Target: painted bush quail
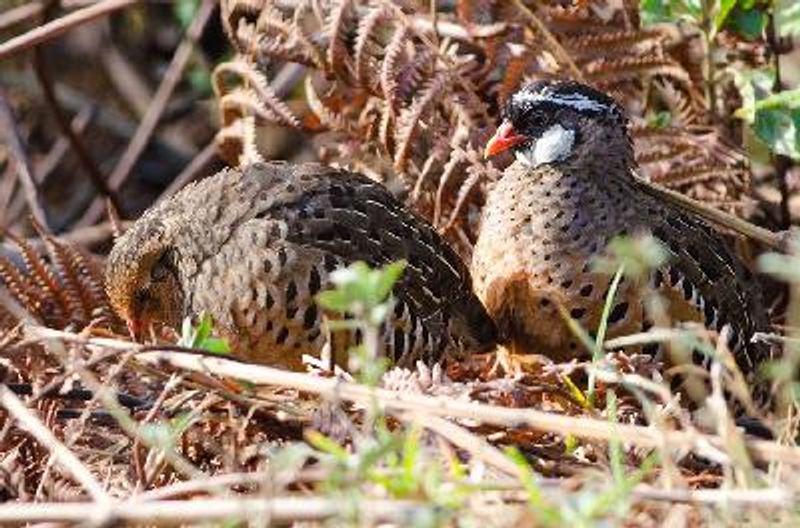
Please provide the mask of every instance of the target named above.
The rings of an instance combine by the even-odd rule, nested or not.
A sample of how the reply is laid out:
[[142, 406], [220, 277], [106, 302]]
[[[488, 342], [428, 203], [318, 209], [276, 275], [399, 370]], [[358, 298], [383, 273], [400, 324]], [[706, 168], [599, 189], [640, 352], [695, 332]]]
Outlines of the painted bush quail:
[[108, 259], [106, 274], [108, 294], [116, 310], [135, 329], [154, 321], [177, 327], [185, 316], [208, 312], [239, 356], [262, 363], [301, 369], [301, 354], [319, 354], [326, 340], [321, 327], [322, 315], [314, 301], [314, 294], [327, 287], [330, 272], [359, 259], [375, 266], [406, 258], [408, 265], [394, 292], [397, 302], [384, 327], [385, 354], [405, 366], [419, 359], [433, 364], [446, 353], [487, 350], [494, 345], [495, 327], [472, 291], [469, 270], [447, 243], [425, 222], [405, 208], [384, 187], [362, 175], [313, 164], [256, 163], [239, 171], [228, 170], [192, 185], [147, 211], [116, 243]]
[[[513, 354], [541, 354], [563, 361], [585, 354], [558, 311], [559, 304], [589, 331], [597, 329], [609, 285], [609, 276], [593, 272], [589, 261], [604, 251], [608, 242], [616, 235], [651, 235], [661, 241], [671, 256], [668, 265], [651, 273], [649, 284], [669, 302], [668, 314], [673, 321], [702, 321], [709, 328], [719, 329], [726, 324], [732, 325], [731, 348], [742, 371], [751, 374], [770, 353], [768, 347], [750, 342], [754, 332], [767, 329], [767, 317], [755, 279], [720, 237], [705, 221], [653, 196], [633, 173], [636, 168], [625, 112], [611, 97], [576, 82], [538, 81], [513, 94], [505, 110], [504, 119], [485, 149], [488, 157], [510, 149], [516, 158], [488, 195], [471, 267], [477, 291]], [[642, 289], [627, 279], [622, 284], [609, 318], [608, 336], [617, 336], [647, 330], [652, 324], [643, 308]], [[705, 358], [696, 354], [697, 363]]]

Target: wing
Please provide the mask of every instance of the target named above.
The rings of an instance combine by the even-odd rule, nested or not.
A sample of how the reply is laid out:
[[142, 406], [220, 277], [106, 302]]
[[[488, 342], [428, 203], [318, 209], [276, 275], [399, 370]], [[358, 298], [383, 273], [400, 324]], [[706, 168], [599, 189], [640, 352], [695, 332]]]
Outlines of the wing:
[[[257, 217], [283, 219], [287, 226], [286, 240], [298, 245], [322, 250], [346, 262], [362, 260], [375, 267], [402, 259], [407, 261], [408, 267], [395, 290], [396, 296], [408, 304], [410, 310], [424, 321], [431, 331], [444, 333], [453, 320], [461, 337], [470, 337], [484, 348], [494, 340], [494, 327], [473, 292], [469, 272], [457, 254], [428, 223], [414, 214], [388, 192], [386, 188], [364, 176], [315, 164], [281, 166], [286, 172], [283, 182], [274, 185], [274, 178], [268, 178], [269, 184], [264, 190], [264, 200], [258, 208]], [[269, 164], [250, 172], [252, 178], [262, 178], [264, 171], [273, 171]]]
[[730, 323], [733, 331], [731, 338], [731, 348], [736, 354], [737, 361], [744, 372], [754, 372], [759, 364], [769, 357], [769, 347], [750, 342], [754, 333], [768, 330], [768, 321], [760, 290], [755, 277], [735, 255], [725, 242], [722, 236], [704, 221], [664, 204], [653, 225], [652, 234], [667, 246], [672, 256], [672, 262], [668, 269], [653, 277], [660, 287], [667, 284], [683, 293], [684, 299], [699, 310], [706, 326], [717, 330]]

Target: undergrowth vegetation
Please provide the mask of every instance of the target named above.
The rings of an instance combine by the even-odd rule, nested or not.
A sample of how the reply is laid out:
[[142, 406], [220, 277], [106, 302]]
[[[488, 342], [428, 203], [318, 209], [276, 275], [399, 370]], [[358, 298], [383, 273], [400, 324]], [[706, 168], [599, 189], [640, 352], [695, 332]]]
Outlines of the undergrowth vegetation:
[[[592, 354], [587, 362], [537, 362], [515, 376], [505, 375], [494, 353], [411, 370], [393, 368], [379, 354], [380, 325], [393, 306], [392, 289], [406, 267], [403, 261], [375, 270], [360, 262], [333, 273], [333, 288], [317, 295], [318, 304], [328, 314], [345, 314], [327, 321], [326, 332], [357, 332], [362, 337], [343, 366], [326, 358], [306, 358], [307, 372], [291, 372], [238, 361], [207, 316], [184, 320], [183, 327], [133, 340], [109, 304], [99, 271], [111, 234], [126, 227], [112, 212], [110, 222], [94, 225], [102, 215], [102, 197], [128, 211], [151, 204], [139, 191], [156, 185], [141, 174], [160, 165], [145, 158], [136, 192], [119, 192], [148, 141], [152, 151], [180, 159], [187, 172], [158, 188], [164, 197], [207, 167], [215, 149], [232, 165], [280, 154], [295, 161], [314, 158], [362, 172], [384, 183], [431, 223], [469, 259], [486, 193], [512, 158], [484, 160], [483, 149], [510, 94], [532, 78], [575, 78], [610, 92], [632, 116], [631, 132], [642, 175], [651, 181], [776, 231], [791, 230], [800, 217], [800, 88], [800, 61], [792, 41], [800, 37], [800, 4], [791, 0], [548, 1], [296, 0], [182, 0], [166, 9], [170, 30], [150, 31], [151, 8], [107, 0], [88, 7], [18, 3], [0, 22], [0, 32], [22, 21], [59, 23], [67, 10], [118, 9], [124, 32], [153, 34], [152, 50], [178, 28], [187, 34], [168, 64], [153, 59], [158, 86], [132, 125], [106, 108], [126, 106], [112, 99], [101, 114], [130, 136], [126, 147], [109, 148], [104, 133], [85, 134], [77, 171], [56, 156], [76, 143], [46, 143], [50, 128], [39, 107], [57, 115], [58, 101], [27, 93], [29, 80], [0, 71], [0, 125], [21, 115], [0, 148], [0, 220], [4, 223], [0, 256], [0, 524], [47, 522], [104, 525], [329, 523], [335, 525], [457, 526], [688, 526], [800, 524], [800, 417], [800, 240], [785, 253], [769, 253], [752, 240], [731, 237], [742, 256], [762, 272], [773, 331], [755, 336], [782, 351], [763, 373], [773, 383], [775, 407], [764, 413], [750, 402], [750, 388], [725, 345], [727, 328], [714, 332], [697, 325], [671, 326], [662, 299], [641, 280], [667, 256], [654, 239], [618, 238], [592, 266], [609, 276], [605, 307], [599, 328], [583, 328], [564, 312], [578, 341]], [[653, 329], [607, 340], [605, 326], [622, 280], [640, 283]], [[676, 357], [699, 351], [711, 360], [708, 373], [687, 377], [685, 391], [674, 391], [661, 361], [636, 351], [651, 343], [665, 343]], [[220, 125], [192, 160], [179, 157], [199, 110], [205, 115], [212, 97]], [[191, 52], [213, 12], [231, 45], [211, 59]], [[0, 59], [55, 37], [64, 29], [46, 25], [0, 45]], [[87, 177], [85, 156], [118, 162], [107, 185]], [[54, 70], [38, 57], [33, 65], [46, 95]], [[737, 421], [730, 400], [737, 400], [754, 422]], [[58, 98], [77, 100], [62, 78]], [[64, 181], [80, 191], [64, 205]], [[179, 102], [165, 104], [181, 79]], [[67, 125], [79, 130], [84, 106]], [[35, 156], [23, 156], [26, 142]]]

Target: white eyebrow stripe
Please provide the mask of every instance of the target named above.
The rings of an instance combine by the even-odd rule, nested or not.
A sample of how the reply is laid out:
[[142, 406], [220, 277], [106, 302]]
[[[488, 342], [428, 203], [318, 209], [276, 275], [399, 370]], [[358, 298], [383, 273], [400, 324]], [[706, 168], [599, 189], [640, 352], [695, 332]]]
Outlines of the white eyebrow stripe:
[[559, 105], [571, 107], [581, 111], [585, 110], [601, 112], [608, 112], [611, 108], [607, 105], [601, 103], [582, 94], [555, 94], [548, 90], [541, 93], [519, 92], [512, 97], [519, 103], [529, 103], [548, 102]]

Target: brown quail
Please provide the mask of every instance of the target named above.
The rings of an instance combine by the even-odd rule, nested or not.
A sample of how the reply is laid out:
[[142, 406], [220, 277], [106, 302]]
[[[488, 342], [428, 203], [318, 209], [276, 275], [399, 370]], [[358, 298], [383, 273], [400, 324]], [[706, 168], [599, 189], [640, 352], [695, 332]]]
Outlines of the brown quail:
[[177, 327], [184, 317], [207, 312], [240, 357], [268, 364], [300, 369], [302, 354], [318, 355], [326, 340], [321, 323], [323, 315], [313, 299], [316, 293], [328, 287], [331, 271], [360, 259], [374, 266], [405, 259], [409, 264], [393, 292], [397, 301], [383, 328], [384, 353], [400, 364], [408, 365], [419, 359], [432, 364], [447, 354], [486, 350], [493, 347], [495, 328], [472, 291], [469, 270], [445, 241], [423, 220], [411, 213], [382, 186], [364, 176], [315, 164], [258, 163], [238, 171], [228, 170], [192, 185], [147, 211], [116, 243], [110, 255], [106, 272], [108, 294], [116, 310], [135, 328], [155, 321]]
[[[664, 245], [671, 258], [666, 266], [651, 273], [649, 285], [669, 302], [668, 314], [673, 321], [699, 321], [716, 330], [729, 323], [732, 328], [731, 348], [743, 373], [752, 375], [770, 353], [768, 347], [750, 341], [755, 332], [767, 329], [767, 316], [755, 278], [708, 223], [650, 194], [633, 173], [636, 168], [625, 112], [611, 97], [576, 82], [538, 81], [515, 93], [505, 109], [504, 120], [487, 146], [487, 157], [510, 149], [517, 157], [488, 195], [471, 267], [477, 293], [498, 325], [498, 332], [513, 354], [541, 354], [563, 361], [585, 354], [558, 311], [560, 305], [587, 330], [597, 329], [609, 285], [609, 276], [592, 271], [591, 260], [604, 251], [609, 241], [617, 235], [652, 235]], [[626, 278], [618, 292], [608, 322], [608, 337], [648, 330], [651, 325], [643, 305], [642, 288]], [[705, 362], [708, 357], [695, 353], [695, 362]]]

